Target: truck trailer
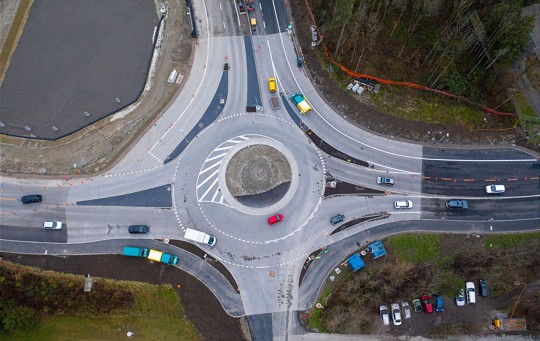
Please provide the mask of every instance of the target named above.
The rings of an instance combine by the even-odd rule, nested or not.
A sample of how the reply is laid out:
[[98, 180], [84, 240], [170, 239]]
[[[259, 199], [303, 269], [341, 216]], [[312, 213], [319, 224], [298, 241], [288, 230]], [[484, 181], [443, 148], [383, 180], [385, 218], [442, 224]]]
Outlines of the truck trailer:
[[123, 250], [123, 255], [127, 256], [136, 257], [147, 257], [149, 253], [149, 251], [147, 248], [143, 248], [130, 246], [125, 246]]
[[171, 265], [175, 266], [178, 262], [178, 257], [176, 256], [171, 255], [158, 250], [150, 249], [147, 259]]
[[200, 243], [206, 244], [210, 246], [214, 246], [216, 243], [216, 238], [213, 236], [203, 232], [188, 228], [187, 227], [184, 238], [190, 240]]

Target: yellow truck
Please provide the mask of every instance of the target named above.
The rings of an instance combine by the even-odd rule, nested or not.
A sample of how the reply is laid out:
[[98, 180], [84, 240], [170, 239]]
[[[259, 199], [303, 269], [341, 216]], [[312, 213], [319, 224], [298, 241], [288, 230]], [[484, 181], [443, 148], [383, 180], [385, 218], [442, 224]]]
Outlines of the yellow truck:
[[152, 249], [150, 249], [147, 258], [154, 261], [168, 264], [173, 266], [177, 264], [178, 262], [178, 258], [177, 256], [173, 256], [164, 252]]
[[303, 94], [292, 94], [290, 97], [291, 101], [295, 104], [302, 114], [305, 115], [312, 109], [308, 102]]

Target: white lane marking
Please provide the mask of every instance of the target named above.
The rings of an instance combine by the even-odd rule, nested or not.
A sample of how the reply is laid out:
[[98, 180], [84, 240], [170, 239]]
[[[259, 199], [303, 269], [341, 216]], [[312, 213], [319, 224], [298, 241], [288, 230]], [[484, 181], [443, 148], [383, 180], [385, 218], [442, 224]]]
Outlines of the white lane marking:
[[236, 1], [232, 1], [233, 6], [235, 9], [236, 14], [237, 16], [238, 26], [241, 27], [240, 17], [239, 14], [239, 10], [235, 2]]
[[206, 162], [211, 161], [218, 158], [221, 158], [227, 154], [228, 153], [223, 153], [207, 159]]
[[417, 172], [413, 172], [401, 169], [395, 168], [388, 166], [387, 166], [370, 161], [366, 161], [370, 164], [372, 164], [382, 168], [385, 168], [393, 170], [399, 172], [397, 173], [416, 175], [421, 175], [422, 173]]
[[224, 29], [226, 29], [227, 28], [225, 22], [226, 21], [222, 21]]
[[213, 172], [213, 173], [208, 176], [207, 177], [205, 180], [198, 184], [196, 188], [197, 190], [201, 187], [212, 178], [219, 172], [219, 169], [217, 169], [217, 170]]
[[[210, 46], [212, 41], [208, 35], [207, 40], [207, 49], [205, 65], [203, 73], [203, 77], [202, 77], [198, 87], [194, 94], [191, 97], [191, 99], [187, 106], [174, 122], [166, 131], [156, 143], [150, 148], [149, 153], [153, 151], [156, 147], [173, 129], [172, 129], [179, 121], [188, 110], [196, 99], [198, 100], [197, 96], [204, 82], [207, 72], [208, 68], [206, 66], [208, 65], [209, 57]], [[210, 33], [210, 29], [208, 19], [206, 22], [206, 27], [209, 35]], [[208, 18], [208, 14], [205, 2], [203, 0], [203, 4], [206, 14], [206, 18]]]
[[[217, 148], [213, 151], [227, 150], [232, 148], [235, 146], [228, 146], [224, 147]], [[229, 142], [228, 140], [227, 142]]]
[[401, 196], [406, 196], [416, 198], [439, 199], [447, 199], [454, 198], [458, 197], [459, 199], [474, 200], [513, 200], [518, 199], [535, 198], [540, 197], [540, 194], [527, 195], [521, 196], [509, 196], [505, 197], [493, 196], [475, 197], [465, 196], [459, 196], [453, 195], [455, 196], [433, 195], [410, 195], [406, 193], [395, 192], [391, 192], [392, 195]]
[[[206, 196], [212, 189], [217, 183], [219, 179], [219, 177], [216, 177], [216, 178], [213, 182], [208, 188], [205, 192], [199, 199], [199, 200], [203, 201]], [[219, 189], [219, 185], [218, 188], [215, 190]]]
[[209, 167], [203, 170], [199, 173], [200, 175], [203, 174], [211, 169], [215, 168], [215, 167], [220, 165], [222, 161], [220, 159], [219, 161], [215, 163]]
[[220, 192], [219, 188], [217, 188], [214, 193], [213, 197], [212, 197], [211, 201], [214, 202], [216, 197], [217, 197], [218, 194], [220, 194]]
[[[485, 220], [473, 220], [451, 219], [444, 219], [444, 221], [456, 221], [460, 222], [479, 223], [484, 223], [505, 222], [512, 222], [527, 221], [540, 220], [540, 217], [535, 217], [533, 218], [521, 218], [515, 219]], [[420, 220], [433, 221], [441, 221], [441, 219], [427, 218], [423, 219]], [[521, 231], [505, 231], [508, 232], [528, 232], [529, 230], [522, 230], [524, 231], [519, 230]], [[533, 229], [535, 230], [530, 230], [531, 231], [538, 231], [538, 229]]]
[[[329, 126], [337, 132], [347, 138], [351, 140], [364, 146], [383, 153], [394, 156], [418, 160], [439, 161], [464, 162], [535, 162], [539, 160], [537, 158], [529, 159], [505, 159], [483, 160], [461, 159], [453, 159], [431, 158], [427, 158], [412, 156], [405, 155], [397, 153], [391, 152], [375, 147], [363, 142], [356, 139], [339, 130], [327, 120], [312, 106], [313, 111]], [[304, 93], [298, 82], [290, 64], [286, 48], [285, 48], [282, 34], [279, 34], [280, 39], [282, 46], [283, 51], [286, 57], [286, 61], [290, 71], [292, 77], [300, 92]], [[274, 13], [278, 28], [280, 24], [277, 16], [277, 12], [273, 0], [272, 2], [274, 9]], [[407, 144], [412, 146], [412, 144], [407, 143]], [[270, 45], [268, 50], [270, 51]]]

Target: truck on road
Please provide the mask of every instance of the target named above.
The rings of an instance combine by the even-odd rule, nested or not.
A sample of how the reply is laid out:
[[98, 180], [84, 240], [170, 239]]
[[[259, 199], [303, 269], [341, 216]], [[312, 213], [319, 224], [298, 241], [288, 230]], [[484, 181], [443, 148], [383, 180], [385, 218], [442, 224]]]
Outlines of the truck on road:
[[148, 256], [149, 252], [148, 248], [144, 248], [129, 246], [125, 246], [123, 250], [123, 255], [127, 256], [136, 257], [142, 257], [146, 258]]
[[216, 238], [213, 236], [203, 232], [196, 230], [188, 228], [187, 227], [184, 238], [190, 240], [200, 243], [206, 244], [210, 246], [214, 246], [216, 243]]
[[147, 258], [154, 261], [163, 263], [175, 266], [178, 262], [178, 257], [176, 256], [171, 255], [158, 250], [150, 249]]
[[290, 97], [291, 101], [295, 104], [302, 114], [305, 115], [312, 109], [308, 102], [303, 94], [292, 94]]
[[280, 103], [279, 99], [276, 95], [272, 95], [274, 96], [271, 96], [271, 100], [272, 108], [273, 109], [275, 110], [280, 108]]

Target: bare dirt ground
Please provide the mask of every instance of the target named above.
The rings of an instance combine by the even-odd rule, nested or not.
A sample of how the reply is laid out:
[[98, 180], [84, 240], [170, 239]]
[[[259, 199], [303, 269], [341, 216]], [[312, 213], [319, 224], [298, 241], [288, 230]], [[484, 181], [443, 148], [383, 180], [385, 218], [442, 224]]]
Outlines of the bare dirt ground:
[[[447, 234], [440, 236], [440, 240], [437, 257], [417, 263], [411, 263], [397, 257], [396, 250], [389, 239], [384, 241], [388, 254], [379, 259], [364, 257], [365, 267], [356, 273], [346, 273], [346, 277], [329, 284], [332, 288], [331, 294], [320, 300], [325, 307], [321, 314], [325, 326], [331, 330], [346, 333], [367, 333], [397, 337], [404, 336], [445, 337], [449, 335], [468, 335], [492, 333], [492, 324], [497, 312], [504, 312], [516, 318], [526, 318], [528, 331], [536, 332], [540, 330], [540, 309], [538, 305], [540, 282], [540, 241], [537, 239], [525, 241], [508, 249], [498, 247], [486, 248], [490, 242], [486, 236], [474, 237], [470, 235]], [[403, 319], [401, 326], [383, 326], [378, 310], [380, 304], [400, 303], [407, 300], [411, 308], [411, 319]], [[427, 314], [423, 312], [415, 313], [412, 309], [412, 300], [424, 294], [434, 295], [438, 287], [447, 289], [437, 292], [443, 297], [444, 311]], [[465, 281], [471, 281], [475, 283], [477, 294], [476, 304], [466, 304], [462, 308], [456, 305], [454, 300], [455, 286], [463, 287]], [[489, 297], [479, 297], [478, 279], [486, 279], [488, 284]]]
[[162, 264], [152, 264], [143, 260], [114, 255], [84, 256], [57, 257], [49, 256], [20, 255], [0, 253], [0, 257], [12, 262], [54, 271], [83, 275], [88, 275], [120, 280], [141, 281], [156, 284], [170, 283], [181, 297], [181, 301], [188, 319], [193, 323], [200, 334], [206, 340], [224, 341], [233, 340], [247, 340], [243, 331], [247, 332], [247, 325], [243, 319], [234, 318], [225, 313], [219, 302], [209, 289], [191, 275], [179, 269]]

